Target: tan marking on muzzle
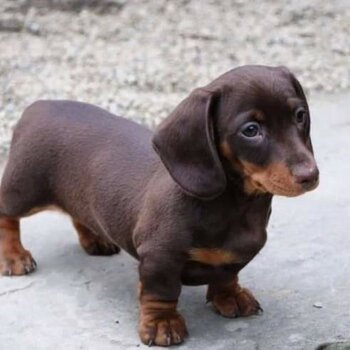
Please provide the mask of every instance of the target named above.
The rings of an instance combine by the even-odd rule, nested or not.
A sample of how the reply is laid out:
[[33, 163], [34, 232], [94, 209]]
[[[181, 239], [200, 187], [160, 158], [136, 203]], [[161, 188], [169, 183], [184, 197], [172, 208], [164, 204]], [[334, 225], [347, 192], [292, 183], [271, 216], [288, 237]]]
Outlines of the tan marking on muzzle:
[[305, 189], [299, 184], [295, 182], [295, 180], [287, 166], [282, 163], [271, 163], [264, 167], [245, 161], [240, 160], [236, 158], [227, 142], [223, 142], [220, 147], [223, 156], [231, 162], [233, 168], [243, 176], [245, 193], [246, 192], [250, 194], [269, 193], [276, 195], [279, 195], [291, 197], [297, 196], [305, 192]]
[[290, 197], [298, 196], [306, 191], [300, 184], [296, 183], [294, 178], [286, 165], [282, 163], [272, 163], [265, 167], [260, 167], [248, 162], [242, 161], [240, 162], [243, 173], [245, 176], [245, 190], [249, 193], [268, 193]]

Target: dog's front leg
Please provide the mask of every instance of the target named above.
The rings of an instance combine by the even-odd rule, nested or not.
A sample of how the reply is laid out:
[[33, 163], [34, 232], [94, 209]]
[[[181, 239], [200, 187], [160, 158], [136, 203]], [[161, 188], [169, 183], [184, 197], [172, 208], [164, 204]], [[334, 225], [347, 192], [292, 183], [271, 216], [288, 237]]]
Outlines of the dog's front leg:
[[177, 303], [181, 290], [181, 272], [183, 265], [181, 256], [176, 257], [174, 252], [166, 251], [151, 251], [150, 253], [140, 253], [140, 265], [139, 269], [140, 277], [140, 309], [139, 332], [140, 337], [143, 343], [150, 345], [168, 346], [182, 343], [187, 334], [187, 331], [184, 319], [177, 311]]
[[235, 276], [231, 281], [224, 283], [209, 284], [207, 294], [207, 301], [212, 303], [215, 310], [220, 314], [225, 317], [233, 318], [242, 316], [243, 317], [259, 314], [262, 310], [259, 303], [249, 290], [241, 287], [238, 282], [238, 276]]

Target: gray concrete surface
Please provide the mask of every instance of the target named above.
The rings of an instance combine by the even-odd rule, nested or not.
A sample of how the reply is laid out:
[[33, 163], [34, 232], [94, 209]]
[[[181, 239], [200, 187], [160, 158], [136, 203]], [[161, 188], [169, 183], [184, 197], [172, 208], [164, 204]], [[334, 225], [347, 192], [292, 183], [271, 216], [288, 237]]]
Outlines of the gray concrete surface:
[[[205, 287], [184, 287], [179, 308], [186, 319], [191, 337], [180, 349], [251, 350], [313, 349], [320, 343], [337, 340], [343, 341], [350, 337], [350, 240], [349, 236], [350, 214], [350, 93], [332, 98], [319, 96], [311, 101], [313, 116], [313, 141], [321, 173], [321, 184], [317, 191], [295, 199], [276, 198], [270, 225], [268, 243], [261, 253], [241, 274], [242, 285], [249, 287], [260, 301], [265, 311], [263, 315], [244, 319], [227, 320], [216, 315], [204, 301]], [[14, 278], [0, 278], [0, 350], [95, 349], [131, 349], [142, 348], [137, 335], [137, 263], [124, 253], [113, 257], [88, 257], [80, 248], [69, 220], [58, 214], [40, 214], [23, 221], [23, 240], [26, 247], [31, 250], [38, 263], [38, 270], [32, 275]]]

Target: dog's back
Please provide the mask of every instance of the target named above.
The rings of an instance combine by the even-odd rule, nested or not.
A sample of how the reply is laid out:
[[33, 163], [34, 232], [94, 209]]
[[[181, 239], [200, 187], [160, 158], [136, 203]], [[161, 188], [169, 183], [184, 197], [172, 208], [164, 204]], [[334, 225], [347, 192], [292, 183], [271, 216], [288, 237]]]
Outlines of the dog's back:
[[[0, 212], [9, 216], [21, 216], [49, 205], [58, 206], [80, 222], [84, 222], [98, 232], [101, 228], [96, 226], [96, 218], [92, 218], [93, 214], [100, 217], [100, 222], [105, 217], [113, 217], [117, 208], [121, 218], [114, 218], [108, 223], [118, 226], [123, 238], [134, 220], [129, 220], [138, 208], [140, 195], [154, 170], [157, 159], [150, 142], [152, 134], [149, 130], [129, 120], [115, 116], [100, 108], [84, 103], [68, 101], [38, 101], [27, 108], [15, 129], [8, 163], [2, 181], [0, 196]], [[112, 211], [100, 213], [99, 210]]]

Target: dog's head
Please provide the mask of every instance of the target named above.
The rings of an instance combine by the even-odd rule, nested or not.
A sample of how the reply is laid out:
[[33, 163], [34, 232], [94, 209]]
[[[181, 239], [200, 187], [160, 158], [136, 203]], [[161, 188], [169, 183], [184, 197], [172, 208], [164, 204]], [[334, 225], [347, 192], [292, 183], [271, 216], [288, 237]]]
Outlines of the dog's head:
[[224, 191], [231, 177], [240, 176], [246, 193], [267, 193], [288, 196], [297, 196], [318, 186], [318, 169], [314, 158], [310, 135], [310, 120], [308, 104], [301, 85], [291, 72], [286, 67], [244, 66], [228, 72], [203, 88], [196, 89], [176, 108], [170, 116], [161, 123], [153, 138], [154, 147], [175, 182], [188, 194], [203, 199], [215, 198]]

